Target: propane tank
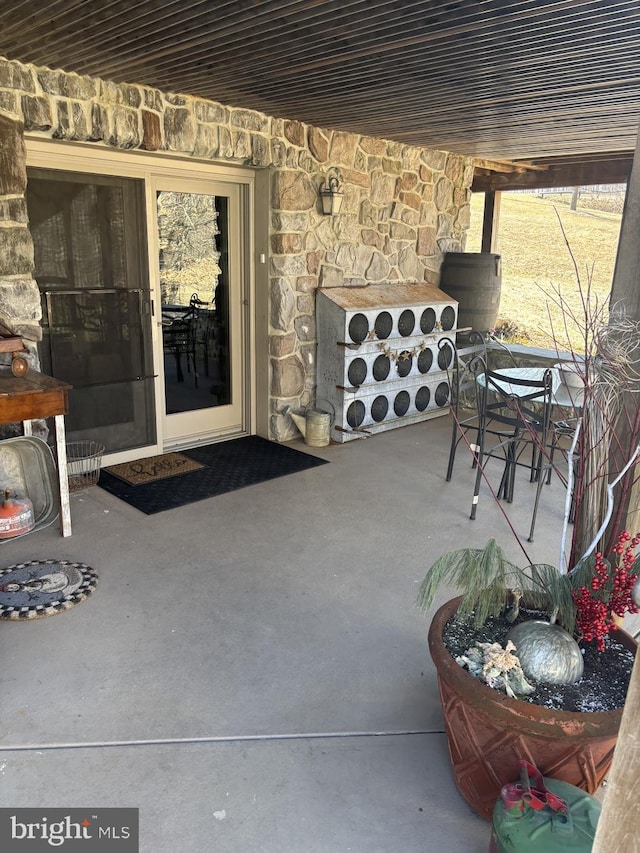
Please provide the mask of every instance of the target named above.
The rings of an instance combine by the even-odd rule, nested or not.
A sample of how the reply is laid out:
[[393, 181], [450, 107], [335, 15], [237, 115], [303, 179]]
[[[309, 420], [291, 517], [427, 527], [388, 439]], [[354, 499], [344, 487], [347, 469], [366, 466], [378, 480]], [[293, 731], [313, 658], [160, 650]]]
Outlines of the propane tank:
[[14, 492], [13, 496], [10, 489], [5, 489], [2, 501], [0, 505], [0, 538], [6, 539], [24, 534], [32, 530], [35, 525], [35, 518], [32, 502], [26, 497], [20, 498]]

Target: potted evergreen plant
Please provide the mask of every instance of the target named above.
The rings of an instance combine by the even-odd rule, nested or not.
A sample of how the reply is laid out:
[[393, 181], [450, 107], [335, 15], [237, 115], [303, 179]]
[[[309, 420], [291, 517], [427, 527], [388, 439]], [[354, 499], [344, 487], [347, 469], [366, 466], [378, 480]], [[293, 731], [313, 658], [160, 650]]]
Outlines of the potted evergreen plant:
[[[583, 298], [584, 318], [568, 317], [583, 328], [584, 352], [571, 358], [570, 367], [581, 383], [582, 413], [572, 428], [572, 441], [568, 453], [568, 488], [573, 502], [567, 502], [558, 567], [533, 563], [521, 568], [511, 563], [493, 539], [482, 549], [462, 549], [442, 555], [428, 571], [418, 595], [418, 605], [426, 614], [441, 583], [452, 585], [464, 593], [438, 609], [429, 628], [429, 647], [437, 672], [455, 782], [464, 798], [480, 814], [489, 819], [502, 785], [514, 781], [519, 758], [532, 762], [544, 773], [595, 793], [610, 767], [636, 644], [618, 625], [626, 612], [637, 612], [639, 558], [634, 555], [640, 539], [624, 529], [636, 506], [631, 506], [640, 454], [639, 362], [640, 326], [616, 310], [603, 322], [604, 310], [593, 299]], [[590, 663], [611, 673], [614, 658], [623, 670], [617, 700], [602, 704], [594, 699], [592, 674], [580, 675], [580, 667]], [[574, 523], [570, 546], [566, 542], [570, 513]], [[574, 702], [568, 710], [563, 694], [571, 694]]]

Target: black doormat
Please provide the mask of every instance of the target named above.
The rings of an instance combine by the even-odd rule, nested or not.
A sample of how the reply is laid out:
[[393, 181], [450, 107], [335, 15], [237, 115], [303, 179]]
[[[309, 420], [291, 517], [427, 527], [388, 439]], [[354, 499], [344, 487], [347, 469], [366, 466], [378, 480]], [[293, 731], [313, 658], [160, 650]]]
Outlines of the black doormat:
[[149, 515], [175, 508], [204, 499], [325, 464], [326, 460], [256, 436], [251, 436], [182, 451], [183, 455], [201, 464], [202, 468], [156, 481], [132, 485], [102, 469], [98, 485], [117, 497]]

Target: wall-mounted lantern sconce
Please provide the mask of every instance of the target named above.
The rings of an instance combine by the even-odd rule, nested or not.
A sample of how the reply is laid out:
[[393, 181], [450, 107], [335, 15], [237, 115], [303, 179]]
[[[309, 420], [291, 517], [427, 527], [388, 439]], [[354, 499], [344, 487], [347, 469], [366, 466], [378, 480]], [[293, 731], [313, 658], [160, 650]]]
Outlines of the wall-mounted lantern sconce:
[[335, 215], [340, 212], [344, 195], [340, 187], [339, 180], [341, 176], [338, 169], [330, 169], [327, 175], [327, 179], [320, 184], [319, 190], [322, 207], [322, 213], [325, 215]]

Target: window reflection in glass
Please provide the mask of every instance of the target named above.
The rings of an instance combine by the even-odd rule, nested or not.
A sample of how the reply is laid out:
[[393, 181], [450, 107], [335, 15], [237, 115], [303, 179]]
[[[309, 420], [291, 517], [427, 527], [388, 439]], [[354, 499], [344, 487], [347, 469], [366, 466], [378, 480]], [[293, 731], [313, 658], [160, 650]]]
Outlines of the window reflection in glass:
[[229, 404], [230, 396], [229, 320], [228, 218], [227, 198], [210, 195], [160, 190], [157, 195], [160, 282], [161, 286], [166, 408], [167, 415]]

